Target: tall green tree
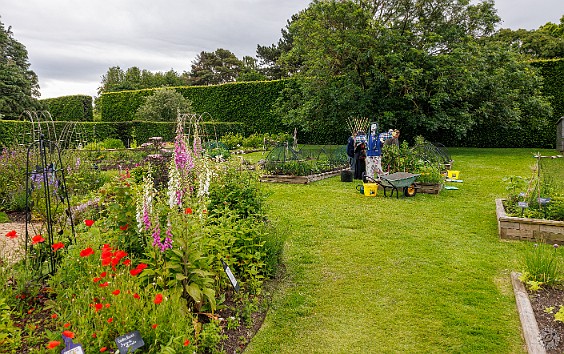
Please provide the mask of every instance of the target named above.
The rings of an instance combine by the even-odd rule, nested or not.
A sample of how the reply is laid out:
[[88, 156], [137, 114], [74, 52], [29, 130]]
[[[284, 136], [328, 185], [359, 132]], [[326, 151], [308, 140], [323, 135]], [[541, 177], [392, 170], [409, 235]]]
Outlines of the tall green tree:
[[530, 30], [521, 29], [517, 30], [505, 29], [500, 30], [496, 37], [500, 41], [509, 45], [521, 53], [533, 58], [543, 59], [564, 58], [564, 16], [562, 16], [559, 25], [549, 22], [535, 30]]
[[154, 72], [144, 69], [142, 70], [135, 66], [129, 68], [125, 71], [118, 66], [114, 66], [109, 68], [107, 72], [102, 76], [102, 80], [98, 90], [98, 95], [107, 92], [114, 92], [118, 91], [165, 87], [186, 85], [188, 80], [171, 69], [166, 72]]
[[25, 110], [36, 110], [40, 108], [37, 99], [40, 95], [37, 75], [31, 70], [27, 51], [24, 45], [17, 41], [14, 37], [10, 26], [6, 29], [0, 20], [0, 118], [5, 119], [18, 119]]
[[492, 1], [488, 0], [473, 4], [465, 0], [415, 0], [327, 1], [315, 0], [287, 27], [293, 39], [291, 50], [280, 55], [279, 62], [290, 61], [298, 57], [304, 62], [297, 76], [302, 79], [302, 85], [288, 86], [278, 103], [277, 110], [287, 124], [300, 127], [303, 131], [312, 132], [320, 125], [333, 129], [345, 138], [345, 120], [351, 116], [366, 116], [380, 122], [381, 127], [397, 127], [414, 135], [427, 132], [448, 131], [460, 137], [479, 125], [495, 122], [497, 127], [517, 127], [522, 119], [532, 118], [544, 121], [550, 113], [550, 107], [539, 91], [542, 82], [516, 52], [492, 42], [491, 37], [499, 20]]
[[173, 89], [165, 88], [160, 90], [156, 90], [152, 95], [147, 97], [142, 105], [138, 109], [136, 113], [136, 119], [144, 121], [167, 121], [172, 122], [176, 120], [178, 113], [191, 113], [192, 111], [191, 102]]
[[207, 52], [203, 51], [199, 54], [197, 56], [192, 63], [191, 70], [189, 74], [189, 82], [193, 85], [208, 85], [221, 84], [229, 82], [235, 82], [243, 66], [242, 61], [237, 58], [231, 51], [225, 49], [219, 48], [212, 52]]

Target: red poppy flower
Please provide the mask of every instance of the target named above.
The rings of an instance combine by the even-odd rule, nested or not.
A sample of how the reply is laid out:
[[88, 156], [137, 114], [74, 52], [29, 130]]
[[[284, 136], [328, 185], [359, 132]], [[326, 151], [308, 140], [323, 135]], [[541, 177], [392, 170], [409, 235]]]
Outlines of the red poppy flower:
[[103, 282], [105, 283], [100, 283], [99, 286], [102, 287], [107, 287], [109, 285], [108, 282]]
[[118, 289], [117, 289], [113, 291], [112, 294], [117, 296], [118, 295], [120, 294], [120, 290]]
[[103, 259], [110, 258], [112, 257], [112, 253], [111, 250], [106, 249], [102, 249], [102, 251], [101, 258]]
[[68, 328], [72, 325], [70, 323], [66, 323], [62, 326], [64, 326], [64, 328]]
[[55, 313], [51, 315], [52, 320], [53, 319], [55, 319], [59, 316]]
[[133, 276], [135, 276], [141, 273], [143, 271], [140, 269], [136, 269], [138, 268], [130, 270], [130, 274]]
[[85, 225], [89, 227], [90, 227], [94, 224], [94, 220], [89, 219], [85, 219], [87, 220], [84, 220]]
[[131, 260], [129, 259], [125, 259], [127, 260], [124, 260], [123, 264], [127, 266], [129, 266], [131, 264]]
[[136, 299], [140, 299], [140, 297], [138, 293], [136, 293], [132, 296]]
[[7, 233], [6, 234], [5, 236], [9, 238], [13, 239], [17, 237], [17, 232], [14, 230], [12, 230]]
[[184, 346], [188, 346], [190, 343], [191, 342], [187, 339], [186, 339], [183, 344]]
[[111, 258], [103, 258], [102, 261], [102, 266], [109, 266], [111, 263]]
[[159, 324], [153, 324], [152, 327], [154, 329], [156, 329], [158, 325]]
[[45, 241], [45, 240], [40, 234], [35, 236], [32, 239], [32, 244], [36, 244], [41, 243]]
[[89, 247], [80, 252], [80, 257], [87, 257], [94, 254], [93, 248]]
[[185, 214], [192, 214], [193, 212], [194, 211], [190, 208], [186, 208], [185, 210]]
[[110, 306], [109, 302], [108, 304], [107, 302], [105, 305], [106, 308], [109, 308]]
[[156, 304], [158, 304], [162, 303], [163, 298], [162, 294], [158, 293], [160, 294], [157, 294], [154, 300], [155, 305]]
[[47, 344], [47, 348], [49, 349], [53, 349], [59, 346], [62, 343], [59, 341], [51, 341]]
[[148, 266], [147, 264], [141, 263], [135, 268], [143, 270], [144, 268], [145, 270]]
[[97, 338], [97, 334], [95, 333], [93, 333], [91, 337], [93, 338]]
[[99, 303], [95, 304], [95, 310], [96, 312], [102, 309], [103, 309], [103, 305], [101, 304], [97, 304]]
[[107, 349], [107, 347], [102, 347], [102, 349], [101, 347], [99, 351], [101, 352], [105, 352]]
[[119, 227], [121, 229], [119, 230], [126, 231], [128, 229], [129, 225], [130, 224], [126, 224], [124, 225], [123, 225]]
[[59, 242], [52, 245], [52, 247], [54, 252], [64, 247], [64, 244], [61, 242]]
[[95, 277], [94, 279], [93, 277], [93, 282], [97, 283], [97, 282], [101, 280], [101, 278], [99, 277]]
[[75, 336], [75, 334], [73, 332], [69, 331], [64, 331], [63, 330], [62, 335], [68, 338], [74, 338]]
[[102, 272], [100, 275], [101, 278], [103, 278], [107, 276], [107, 272]]
[[122, 250], [118, 250], [114, 253], [114, 257], [120, 260], [128, 255], [128, 253]]
[[108, 318], [107, 321], [108, 323], [112, 323], [113, 322], [113, 318]]

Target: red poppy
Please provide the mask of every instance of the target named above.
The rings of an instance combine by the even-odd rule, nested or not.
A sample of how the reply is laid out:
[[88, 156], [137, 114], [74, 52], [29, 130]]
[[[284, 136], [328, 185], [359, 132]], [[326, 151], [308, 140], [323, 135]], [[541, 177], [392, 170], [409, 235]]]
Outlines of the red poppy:
[[140, 297], [138, 293], [136, 293], [132, 296], [136, 299], [140, 299]]
[[112, 323], [113, 322], [113, 318], [108, 318], [107, 321], [108, 323]]
[[102, 249], [102, 251], [101, 258], [103, 259], [110, 258], [112, 257], [112, 253], [111, 250], [107, 249]]
[[89, 247], [80, 252], [80, 257], [87, 257], [94, 254], [93, 248]]
[[124, 225], [123, 225], [119, 227], [121, 229], [119, 230], [126, 231], [128, 229], [129, 225], [130, 224], [126, 224]]
[[17, 232], [14, 230], [12, 230], [7, 233], [6, 234], [5, 236], [9, 238], [13, 239], [17, 237]]
[[92, 334], [92, 338], [97, 338], [97, 334], [95, 332]]
[[102, 309], [103, 309], [103, 305], [101, 304], [97, 304], [99, 303], [95, 304], [95, 310], [96, 312]]
[[157, 294], [154, 300], [155, 305], [156, 304], [160, 304], [162, 302], [163, 298], [162, 294], [158, 293], [160, 294]]
[[68, 338], [74, 338], [75, 336], [75, 334], [73, 332], [69, 331], [64, 331], [63, 330], [62, 335]]
[[72, 325], [70, 323], [66, 323], [62, 326], [64, 326], [64, 328], [68, 328]]
[[156, 329], [158, 325], [159, 324], [153, 324], [152, 327], [154, 329]]
[[53, 349], [59, 346], [62, 343], [59, 341], [51, 341], [47, 344], [47, 348], [49, 349]]
[[54, 252], [64, 247], [64, 244], [61, 242], [59, 242], [52, 245], [52, 247]]
[[89, 219], [85, 219], [87, 220], [84, 220], [85, 225], [89, 227], [90, 227], [94, 224], [94, 220]]
[[190, 344], [190, 340], [186, 339], [183, 344], [184, 346], [188, 346]]
[[103, 278], [107, 276], [107, 272], [102, 272], [100, 275], [101, 278]]
[[108, 304], [107, 302], [105, 305], [106, 308], [109, 308], [110, 306], [109, 302]]
[[111, 257], [109, 258], [103, 258], [102, 261], [102, 266], [109, 266], [111, 263]]
[[127, 260], [124, 260], [123, 264], [127, 266], [129, 266], [131, 264], [131, 260], [129, 259], [125, 259]]
[[109, 285], [108, 282], [103, 282], [105, 283], [100, 283], [99, 286], [102, 287], [107, 287]]
[[112, 294], [117, 296], [118, 295], [120, 294], [120, 290], [118, 289], [117, 289], [113, 291]]
[[133, 276], [135, 276], [141, 273], [143, 271], [140, 269], [136, 269], [138, 268], [130, 270], [130, 274]]
[[94, 279], [93, 277], [93, 282], [97, 283], [97, 282], [101, 280], [101, 278], [99, 277], [95, 277]]
[[59, 316], [55, 313], [51, 315], [52, 320], [53, 319], [55, 319]]
[[186, 208], [185, 210], [185, 214], [192, 214], [193, 212], [194, 211], [190, 208]]
[[105, 352], [107, 349], [107, 347], [102, 347], [102, 349], [101, 347], [99, 351], [101, 352]]
[[45, 240], [40, 234], [35, 236], [32, 239], [32, 244], [36, 244], [41, 243], [45, 241]]
[[143, 270], [144, 268], [145, 270], [148, 266], [147, 264], [141, 263], [135, 268]]

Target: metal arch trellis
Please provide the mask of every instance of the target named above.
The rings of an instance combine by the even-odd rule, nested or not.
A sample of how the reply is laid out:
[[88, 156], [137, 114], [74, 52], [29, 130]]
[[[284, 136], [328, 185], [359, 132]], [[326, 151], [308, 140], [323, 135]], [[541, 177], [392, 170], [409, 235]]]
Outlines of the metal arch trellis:
[[[27, 148], [26, 163], [26, 196], [25, 255], [26, 265], [29, 264], [41, 277], [55, 272], [58, 260], [57, 253], [51, 252], [51, 248], [55, 243], [55, 233], [59, 240], [66, 236], [68, 243], [75, 243], [75, 233], [68, 192], [65, 179], [65, 170], [62, 162], [60, 147], [51, 139], [58, 140], [51, 116], [48, 112], [34, 112], [26, 111], [26, 115], [30, 118], [32, 129], [31, 133], [33, 140]], [[30, 243], [31, 234], [40, 235], [32, 221], [32, 210], [41, 213], [43, 224], [41, 228], [45, 227], [47, 247], [43, 247], [43, 243]], [[71, 233], [65, 235], [65, 227], [70, 223]], [[47, 250], [41, 253], [41, 247]]]

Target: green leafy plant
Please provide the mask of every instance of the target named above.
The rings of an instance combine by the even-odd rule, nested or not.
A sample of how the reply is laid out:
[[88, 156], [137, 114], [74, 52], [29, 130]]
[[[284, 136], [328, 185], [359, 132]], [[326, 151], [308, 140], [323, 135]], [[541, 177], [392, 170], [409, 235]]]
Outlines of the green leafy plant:
[[521, 278], [522, 281], [528, 284], [530, 289], [535, 290], [542, 285], [550, 285], [554, 284], [559, 280], [560, 264], [559, 247], [557, 244], [553, 245], [549, 245], [542, 242], [534, 244], [532, 248], [525, 254], [524, 265], [525, 269]]

